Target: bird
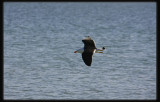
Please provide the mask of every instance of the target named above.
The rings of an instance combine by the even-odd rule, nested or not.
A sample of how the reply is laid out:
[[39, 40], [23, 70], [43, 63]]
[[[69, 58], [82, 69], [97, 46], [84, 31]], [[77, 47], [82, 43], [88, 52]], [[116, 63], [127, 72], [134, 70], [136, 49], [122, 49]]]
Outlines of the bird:
[[97, 49], [94, 41], [95, 40], [92, 40], [90, 36], [86, 36], [88, 37], [82, 40], [83, 44], [84, 42], [84, 47], [79, 49], [73, 52], [76, 53], [81, 53], [82, 54], [82, 58], [84, 62], [87, 66], [91, 66], [92, 61], [92, 57], [94, 53], [103, 53], [103, 49], [104, 51], [106, 47], [98, 48]]

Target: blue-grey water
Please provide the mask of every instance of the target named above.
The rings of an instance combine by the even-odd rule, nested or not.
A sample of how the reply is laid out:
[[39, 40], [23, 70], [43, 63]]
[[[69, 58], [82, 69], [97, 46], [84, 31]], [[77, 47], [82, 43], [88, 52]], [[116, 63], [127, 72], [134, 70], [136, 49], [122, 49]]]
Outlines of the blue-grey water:
[[[119, 3], [117, 2], [101, 2], [97, 3], [81, 2], [79, 3], [65, 2], [6, 2], [4, 4], [4, 99], [22, 99], [20, 100], [41, 99], [47, 100], [54, 99], [103, 99], [108, 100], [113, 99], [156, 99], [156, 3], [152, 2], [143, 2], [139, 3], [133, 2], [128, 3], [124, 2]], [[93, 55], [93, 59], [91, 67], [85, 65], [80, 54], [72, 52], [84, 46], [81, 40], [87, 36], [91, 36], [94, 40], [97, 47], [101, 47], [105, 46], [108, 48], [102, 53], [96, 53]]]

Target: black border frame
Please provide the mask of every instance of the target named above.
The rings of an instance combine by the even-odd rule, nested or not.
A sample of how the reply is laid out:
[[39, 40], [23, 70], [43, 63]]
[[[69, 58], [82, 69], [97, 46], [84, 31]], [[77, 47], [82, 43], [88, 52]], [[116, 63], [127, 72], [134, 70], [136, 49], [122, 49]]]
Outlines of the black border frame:
[[4, 2], [155, 2], [156, 4], [156, 24], [157, 22], [156, 27], [156, 34], [157, 32], [156, 39], [156, 99], [154, 100], [143, 100], [139, 99], [135, 100], [127, 100], [129, 99], [125, 100], [81, 100], [84, 101], [114, 101], [121, 102], [119, 101], [123, 102], [126, 101], [133, 102], [137, 101], [142, 102], [142, 101], [144, 102], [145, 101], [150, 102], [159, 101], [160, 95], [159, 89], [160, 91], [159, 86], [159, 78], [160, 76], [158, 76], [159, 68], [160, 67], [158, 62], [160, 62], [159, 59], [159, 57], [160, 59], [158, 50], [159, 48], [159, 44], [160, 42], [158, 38], [159, 38], [159, 29], [158, 29], [160, 25], [159, 21], [160, 13], [159, 9], [160, 9], [159, 5], [158, 4], [158, 0], [99, 0], [95, 1], [85, 0], [2, 0], [2, 2], [0, 4], [1, 12], [2, 10], [1, 17], [1, 21], [2, 27], [1, 25], [2, 30], [0, 31], [2, 31], [1, 38], [1, 43], [0, 43], [2, 47], [1, 54], [2, 58], [0, 62], [1, 62], [2, 67], [1, 68], [2, 73], [1, 80], [2, 84], [0, 85], [2, 85], [1, 89], [2, 94], [1, 97], [2, 95], [2, 100], [4, 101], [81, 101], [79, 100], [67, 100], [61, 99], [63, 100], [56, 100], [58, 99], [54, 100], [55, 99], [51, 100], [24, 100], [20, 99], [14, 100], [6, 99], [4, 100], [4, 89], [3, 84], [4, 86], [4, 82], [3, 78], [4, 79], [3, 75], [4, 69], [3, 71], [4, 65], [3, 67], [4, 59], [3, 61], [4, 57], [4, 52], [3, 47], [4, 49], [3, 41], [4, 43], [3, 36], [4, 38], [3, 33], [4, 35], [3, 28], [3, 18], [4, 20], [3, 12]]

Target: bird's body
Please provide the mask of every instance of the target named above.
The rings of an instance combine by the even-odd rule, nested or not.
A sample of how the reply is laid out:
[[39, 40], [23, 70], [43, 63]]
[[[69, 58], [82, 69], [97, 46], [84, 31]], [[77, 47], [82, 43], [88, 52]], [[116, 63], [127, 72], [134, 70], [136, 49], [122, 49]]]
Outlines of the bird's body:
[[98, 51], [102, 51], [106, 48], [105, 47], [97, 49], [94, 41], [88, 36], [88, 37], [82, 40], [82, 41], [84, 44], [84, 48], [82, 48], [74, 52], [75, 53], [81, 53], [82, 54], [82, 58], [85, 64], [89, 66], [91, 66], [92, 61], [92, 57], [94, 53], [102, 53], [104, 52], [100, 52]]

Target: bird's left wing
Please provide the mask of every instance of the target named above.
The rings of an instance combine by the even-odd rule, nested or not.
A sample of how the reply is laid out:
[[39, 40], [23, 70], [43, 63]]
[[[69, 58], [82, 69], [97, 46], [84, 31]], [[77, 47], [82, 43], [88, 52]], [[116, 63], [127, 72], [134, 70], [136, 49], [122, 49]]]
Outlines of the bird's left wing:
[[85, 64], [89, 66], [91, 66], [92, 61], [92, 57], [93, 53], [89, 53], [88, 51], [87, 53], [85, 52], [82, 53], [82, 58]]

